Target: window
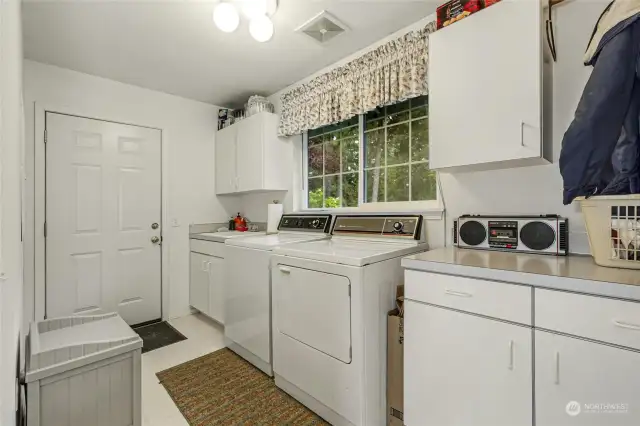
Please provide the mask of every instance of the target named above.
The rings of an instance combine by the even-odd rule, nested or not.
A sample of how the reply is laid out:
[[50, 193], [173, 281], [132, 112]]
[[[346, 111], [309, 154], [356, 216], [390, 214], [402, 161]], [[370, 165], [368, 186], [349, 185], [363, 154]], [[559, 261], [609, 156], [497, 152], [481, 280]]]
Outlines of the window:
[[423, 96], [393, 105], [378, 108], [364, 115], [336, 124], [309, 131], [306, 144], [307, 208], [326, 208], [357, 207], [364, 203], [428, 201], [437, 199], [436, 173], [429, 170], [429, 154], [428, 109], [427, 97]]
[[359, 168], [360, 146], [359, 116], [341, 123], [320, 128], [308, 132], [307, 164], [308, 178], [308, 208], [324, 208], [357, 207], [359, 190]]

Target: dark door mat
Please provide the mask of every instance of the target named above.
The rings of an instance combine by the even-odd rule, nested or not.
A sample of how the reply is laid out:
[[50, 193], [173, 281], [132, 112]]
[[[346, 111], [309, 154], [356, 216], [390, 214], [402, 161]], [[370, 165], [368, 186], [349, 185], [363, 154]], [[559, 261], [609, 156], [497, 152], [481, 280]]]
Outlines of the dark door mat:
[[179, 332], [167, 322], [159, 322], [151, 324], [143, 325], [132, 328], [143, 340], [143, 344], [142, 353], [146, 353], [158, 349], [187, 339], [184, 335]]

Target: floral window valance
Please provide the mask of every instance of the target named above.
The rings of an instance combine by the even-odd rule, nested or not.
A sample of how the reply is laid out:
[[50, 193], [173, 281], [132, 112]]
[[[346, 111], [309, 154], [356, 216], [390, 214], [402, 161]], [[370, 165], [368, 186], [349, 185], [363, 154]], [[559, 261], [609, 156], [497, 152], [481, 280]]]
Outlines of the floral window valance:
[[421, 30], [413, 31], [376, 49], [345, 65], [318, 77], [307, 83], [293, 89], [282, 96], [282, 107], [279, 130], [280, 136], [289, 136], [302, 133], [307, 130], [342, 121], [380, 106], [428, 94], [428, 35], [436, 29], [435, 23], [431, 22]]

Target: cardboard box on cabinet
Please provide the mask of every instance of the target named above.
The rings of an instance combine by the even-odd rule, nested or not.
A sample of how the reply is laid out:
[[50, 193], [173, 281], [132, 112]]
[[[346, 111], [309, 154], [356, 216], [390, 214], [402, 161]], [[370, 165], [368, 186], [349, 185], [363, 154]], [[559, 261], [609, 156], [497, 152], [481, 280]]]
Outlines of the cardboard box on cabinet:
[[387, 355], [387, 426], [403, 426], [403, 407], [404, 403], [403, 386], [404, 382], [403, 377], [404, 370], [403, 355], [404, 351], [403, 344], [403, 314], [404, 284], [397, 287], [396, 302], [397, 308], [388, 312], [388, 331], [387, 336], [388, 340]]

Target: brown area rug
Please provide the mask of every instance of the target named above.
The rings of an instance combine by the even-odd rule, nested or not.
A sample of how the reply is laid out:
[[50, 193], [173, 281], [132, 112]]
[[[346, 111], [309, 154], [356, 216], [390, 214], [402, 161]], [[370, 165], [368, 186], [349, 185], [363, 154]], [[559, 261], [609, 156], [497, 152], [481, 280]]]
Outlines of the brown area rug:
[[241, 426], [271, 426], [280, 425], [303, 426], [330, 425], [276, 386], [272, 379], [230, 350], [226, 348], [158, 373], [157, 376], [183, 415], [191, 426], [209, 426], [218, 425]]

